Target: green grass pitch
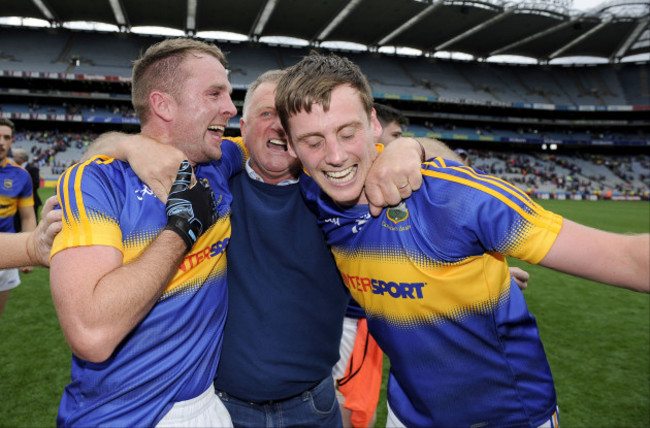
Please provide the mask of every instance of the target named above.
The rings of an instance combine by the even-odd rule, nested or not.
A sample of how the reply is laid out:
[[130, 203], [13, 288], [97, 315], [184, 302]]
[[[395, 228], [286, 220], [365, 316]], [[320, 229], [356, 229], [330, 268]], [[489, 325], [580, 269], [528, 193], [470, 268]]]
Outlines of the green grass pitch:
[[[531, 279], [525, 294], [531, 311], [536, 317], [556, 383], [562, 427], [625, 427], [634, 428], [650, 426], [650, 296], [598, 284], [516, 261], [511, 262], [531, 272]], [[49, 289], [48, 271], [39, 267], [32, 274], [22, 276], [23, 284], [13, 291], [0, 322], [0, 427], [47, 427], [55, 425], [58, 404], [64, 386], [69, 380], [70, 354], [58, 324]], [[650, 232], [650, 204], [646, 202], [574, 201], [539, 201], [546, 207], [572, 220], [598, 228], [623, 233]], [[378, 408], [377, 427], [385, 427], [385, 385]], [[43, 196], [51, 196], [53, 189], [40, 189]]]

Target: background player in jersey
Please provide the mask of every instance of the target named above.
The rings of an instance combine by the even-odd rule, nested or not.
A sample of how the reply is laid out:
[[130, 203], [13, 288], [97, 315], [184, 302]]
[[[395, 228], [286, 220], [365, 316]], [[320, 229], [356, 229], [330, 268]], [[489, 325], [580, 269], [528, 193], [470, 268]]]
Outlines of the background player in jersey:
[[[40, 208], [42, 206], [42, 202], [38, 193], [38, 190], [40, 186], [40, 169], [37, 162], [30, 162], [27, 150], [20, 148], [12, 148], [12, 155], [15, 162], [27, 171], [30, 175], [32, 186], [32, 193], [34, 201], [34, 205], [33, 207], [37, 221]], [[20, 222], [20, 217], [16, 218], [17, 222]], [[20, 228], [17, 228], [18, 231]]]
[[[15, 125], [10, 119], [0, 118], [0, 232], [7, 233], [15, 233], [14, 224], [14, 216], [19, 215], [23, 232], [32, 232], [36, 227], [37, 222], [33, 206], [33, 199], [31, 178], [28, 172], [17, 164], [9, 159], [9, 154], [14, 138]], [[11, 291], [20, 284], [19, 269], [14, 268], [0, 270], [0, 317], [9, 298]], [[20, 273], [30, 273], [34, 269], [30, 266], [20, 266]]]
[[[229, 415], [214, 393], [212, 384], [219, 358], [227, 301], [224, 251], [230, 235], [228, 178], [244, 166], [244, 148], [222, 138], [227, 122], [236, 113], [227, 76], [225, 56], [216, 46], [191, 39], [169, 39], [150, 47], [134, 65], [132, 84], [132, 101], [142, 125], [142, 133], [180, 150], [189, 162], [182, 162], [165, 206], [139, 178], [127, 164], [107, 157], [97, 157], [69, 168], [58, 181], [58, 194], [65, 220], [63, 229], [53, 243], [51, 270], [52, 295], [64, 335], [72, 351], [71, 383], [64, 389], [56, 424], [62, 426], [230, 426]], [[191, 188], [192, 168], [199, 182]]]
[[377, 118], [382, 128], [382, 132], [377, 141], [385, 146], [386, 146], [396, 139], [402, 137], [403, 133], [409, 122], [408, 118], [397, 109], [388, 105], [375, 102], [373, 106], [375, 110]]
[[303, 191], [316, 214], [351, 294], [366, 310], [369, 329], [392, 362], [388, 390], [389, 426], [552, 426], [556, 421], [557, 402], [551, 375], [532, 315], [528, 311], [521, 292], [509, 275], [505, 256], [512, 256], [578, 276], [637, 291], [650, 292], [650, 235], [620, 235], [587, 228], [545, 210], [511, 185], [459, 164], [437, 158], [422, 165], [423, 186], [403, 203], [387, 209], [376, 219], [369, 214], [362, 181], [377, 154], [375, 141], [382, 130], [372, 109], [372, 97], [367, 80], [356, 65], [336, 56], [311, 55], [289, 69], [278, 85], [275, 104], [291, 143], [290, 149], [300, 160], [311, 178], [301, 180]]

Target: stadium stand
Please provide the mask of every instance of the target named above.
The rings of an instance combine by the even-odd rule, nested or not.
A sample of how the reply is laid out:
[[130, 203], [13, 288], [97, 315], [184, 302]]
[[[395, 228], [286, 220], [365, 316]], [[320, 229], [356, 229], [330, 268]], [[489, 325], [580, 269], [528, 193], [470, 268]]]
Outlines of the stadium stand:
[[[613, 154], [620, 152], [638, 154], [650, 144], [650, 123], [644, 115], [650, 107], [648, 91], [648, 63], [570, 66], [548, 65], [510, 65], [362, 52], [340, 51], [361, 66], [369, 78], [375, 97], [400, 109], [410, 118], [407, 135], [439, 138], [452, 146], [486, 150], [494, 156], [482, 159], [478, 166], [494, 172], [526, 191], [571, 197], [597, 194], [602, 191], [648, 196], [648, 158], [641, 153], [638, 162], [628, 162], [630, 177], [614, 173], [611, 166], [619, 162]], [[137, 130], [137, 120], [130, 104], [129, 81], [132, 62], [144, 48], [158, 41], [160, 37], [120, 33], [81, 32], [60, 28], [47, 30], [17, 27], [0, 27], [4, 42], [0, 57], [0, 114], [15, 120], [21, 128], [40, 132], [25, 135], [16, 145], [39, 153], [42, 172], [47, 179], [54, 179], [67, 166], [79, 159], [92, 135], [110, 129]], [[309, 47], [293, 47], [247, 42], [220, 42], [219, 46], [228, 54], [234, 102], [240, 106], [247, 85], [264, 70], [290, 66], [309, 52]], [[562, 148], [551, 157], [541, 149], [553, 144]], [[229, 134], [238, 135], [237, 117], [230, 122]], [[566, 168], [572, 158], [582, 173]], [[589, 154], [605, 155], [596, 162]], [[527, 153], [517, 155], [512, 149]]]

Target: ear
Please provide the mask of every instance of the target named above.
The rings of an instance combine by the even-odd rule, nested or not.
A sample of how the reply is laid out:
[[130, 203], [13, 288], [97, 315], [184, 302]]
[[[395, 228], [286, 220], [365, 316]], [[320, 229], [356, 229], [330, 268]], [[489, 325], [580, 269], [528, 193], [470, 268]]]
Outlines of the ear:
[[240, 116], [240, 132], [243, 140], [244, 139], [245, 141], [246, 127], [246, 123], [242, 116], [241, 118]]
[[151, 93], [149, 99], [150, 97], [151, 108], [154, 114], [159, 117], [163, 120], [168, 122], [172, 121], [175, 116], [176, 103], [174, 99], [167, 93], [161, 92], [156, 91]]
[[378, 119], [377, 118], [375, 109], [373, 108], [371, 112], [370, 118], [374, 140], [377, 141], [380, 137], [382, 134], [383, 130], [381, 125]]

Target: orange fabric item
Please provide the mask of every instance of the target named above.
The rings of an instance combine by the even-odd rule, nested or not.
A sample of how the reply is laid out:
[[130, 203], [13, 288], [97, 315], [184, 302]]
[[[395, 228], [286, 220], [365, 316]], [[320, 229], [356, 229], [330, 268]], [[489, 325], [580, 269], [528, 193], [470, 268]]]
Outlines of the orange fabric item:
[[357, 333], [353, 350], [349, 360], [344, 377], [338, 381], [338, 388], [345, 398], [344, 407], [352, 412], [351, 421], [354, 428], [368, 428], [374, 415], [377, 405], [381, 386], [383, 366], [383, 353], [373, 338], [368, 332], [366, 319], [359, 319], [357, 326]]

